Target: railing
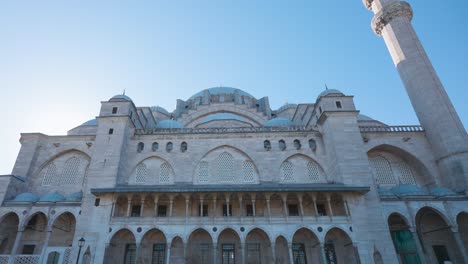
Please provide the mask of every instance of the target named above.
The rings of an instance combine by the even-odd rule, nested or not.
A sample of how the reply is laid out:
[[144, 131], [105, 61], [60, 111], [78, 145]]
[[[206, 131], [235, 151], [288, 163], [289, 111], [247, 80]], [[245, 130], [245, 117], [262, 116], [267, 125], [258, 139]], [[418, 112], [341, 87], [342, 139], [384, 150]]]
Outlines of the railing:
[[289, 127], [244, 127], [222, 128], [182, 128], [160, 129], [137, 129], [134, 135], [143, 135], [166, 134], [199, 134], [222, 133], [251, 133], [274, 132], [318, 132], [310, 128], [303, 126], [291, 126]]
[[8, 264], [10, 257], [10, 255], [0, 255], [0, 264]]
[[40, 256], [41, 255], [16, 255], [14, 258], [14, 264], [39, 264]]
[[361, 126], [359, 127], [361, 132], [423, 132], [424, 130], [422, 126], [413, 125], [411, 126]]

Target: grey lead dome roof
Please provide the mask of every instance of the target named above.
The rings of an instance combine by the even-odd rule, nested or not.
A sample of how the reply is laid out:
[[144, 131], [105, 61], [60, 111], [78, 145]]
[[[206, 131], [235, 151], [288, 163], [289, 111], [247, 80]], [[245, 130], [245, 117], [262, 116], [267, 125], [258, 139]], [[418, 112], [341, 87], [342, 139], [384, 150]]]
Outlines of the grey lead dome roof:
[[278, 117], [267, 121], [264, 125], [266, 127], [286, 127], [291, 126], [293, 125], [292, 121], [286, 118]]
[[188, 100], [195, 99], [195, 98], [203, 96], [204, 92], [207, 91], [208, 91], [210, 95], [227, 94], [234, 94], [235, 91], [239, 91], [240, 95], [246, 96], [251, 98], [255, 99], [255, 97], [248, 93], [242, 90], [236, 88], [228, 87], [214, 87], [212, 88], [206, 89], [199, 92], [191, 96]]
[[125, 101], [132, 102], [132, 99], [129, 97], [123, 94], [118, 94], [120, 95], [116, 95], [109, 99], [109, 101]]
[[317, 99], [321, 97], [330, 95], [334, 94], [341, 95], [345, 95], [342, 92], [336, 89], [327, 89], [322, 92], [321, 92], [317, 98]]

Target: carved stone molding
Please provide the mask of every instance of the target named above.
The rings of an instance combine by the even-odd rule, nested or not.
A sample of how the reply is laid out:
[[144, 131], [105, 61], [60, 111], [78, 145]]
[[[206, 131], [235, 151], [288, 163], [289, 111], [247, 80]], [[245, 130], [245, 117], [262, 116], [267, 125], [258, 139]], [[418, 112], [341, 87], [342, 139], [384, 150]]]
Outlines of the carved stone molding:
[[362, 0], [363, 3], [367, 9], [372, 10], [372, 4], [374, 0]]
[[410, 21], [413, 17], [413, 12], [411, 6], [407, 2], [401, 1], [402, 2], [397, 2], [390, 4], [386, 6], [380, 11], [375, 15], [372, 21], [372, 27], [375, 33], [380, 36], [383, 28], [395, 18], [400, 17], [407, 17]]

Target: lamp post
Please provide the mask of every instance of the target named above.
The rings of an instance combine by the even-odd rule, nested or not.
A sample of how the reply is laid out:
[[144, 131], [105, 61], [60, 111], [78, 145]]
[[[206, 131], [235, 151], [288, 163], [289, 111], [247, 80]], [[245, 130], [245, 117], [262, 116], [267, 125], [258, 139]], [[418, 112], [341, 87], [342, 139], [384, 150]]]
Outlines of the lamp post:
[[81, 250], [85, 242], [85, 240], [82, 236], [78, 241], [78, 243], [79, 249], [77, 258], [76, 263], [77, 264], [78, 264], [80, 256]]

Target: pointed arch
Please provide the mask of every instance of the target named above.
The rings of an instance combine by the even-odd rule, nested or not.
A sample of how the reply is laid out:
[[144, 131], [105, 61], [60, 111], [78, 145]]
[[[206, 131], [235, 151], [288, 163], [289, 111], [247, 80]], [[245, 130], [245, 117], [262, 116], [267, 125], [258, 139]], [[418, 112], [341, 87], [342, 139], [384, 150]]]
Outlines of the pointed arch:
[[152, 184], [154, 185], [159, 184], [163, 185], [170, 184], [174, 184], [174, 172], [173, 168], [170, 163], [166, 160], [158, 156], [150, 156], [140, 161], [132, 170], [129, 177], [129, 184]]
[[0, 246], [0, 255], [7, 255], [11, 254], [12, 249], [15, 242], [17, 233], [19, 228], [19, 222], [20, 224], [19, 216], [14, 212], [8, 212], [0, 218], [0, 239], [1, 237]]
[[322, 168], [319, 163], [307, 155], [299, 154], [294, 155], [290, 156], [283, 161], [280, 166], [279, 171], [280, 178], [279, 179], [280, 182], [299, 183], [322, 183], [326, 182], [326, 176]]
[[136, 259], [136, 241], [135, 236], [132, 231], [126, 228], [122, 228], [114, 233], [110, 240], [109, 245], [106, 249], [104, 261], [103, 263], [106, 264], [120, 263], [124, 262], [129, 263], [135, 263]]

